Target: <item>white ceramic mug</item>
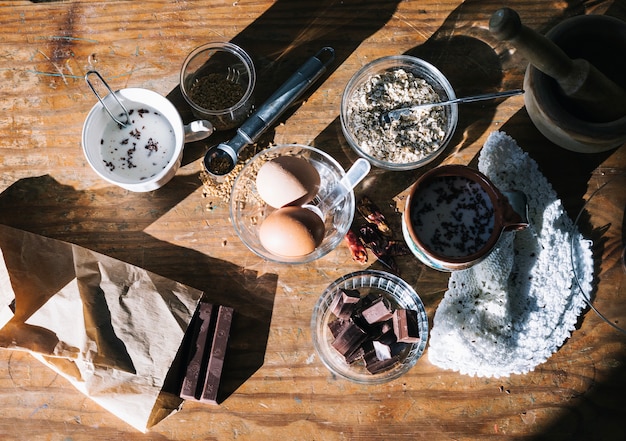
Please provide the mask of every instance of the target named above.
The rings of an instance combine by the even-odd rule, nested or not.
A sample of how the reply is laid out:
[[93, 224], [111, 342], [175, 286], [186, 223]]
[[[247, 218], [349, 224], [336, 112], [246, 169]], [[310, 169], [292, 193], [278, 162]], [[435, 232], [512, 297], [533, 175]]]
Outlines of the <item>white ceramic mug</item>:
[[[181, 164], [184, 144], [206, 138], [214, 131], [210, 122], [201, 120], [184, 125], [180, 115], [174, 105], [165, 97], [151, 90], [140, 88], [126, 88], [108, 94], [93, 106], [84, 122], [82, 134], [82, 145], [84, 154], [93, 170], [103, 179], [130, 191], [139, 192], [147, 192], [160, 188], [173, 178]], [[107, 112], [105, 105], [121, 122], [129, 122], [124, 126], [117, 124]], [[126, 110], [131, 121], [126, 121]]]

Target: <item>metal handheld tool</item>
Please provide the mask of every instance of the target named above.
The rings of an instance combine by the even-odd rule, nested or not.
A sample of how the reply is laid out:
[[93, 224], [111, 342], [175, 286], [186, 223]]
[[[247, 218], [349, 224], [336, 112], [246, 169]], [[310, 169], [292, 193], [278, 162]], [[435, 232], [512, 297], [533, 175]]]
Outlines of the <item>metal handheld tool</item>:
[[307, 61], [277, 90], [248, 118], [237, 131], [234, 137], [230, 140], [213, 147], [206, 154], [204, 160], [204, 167], [209, 174], [218, 177], [228, 174], [236, 165], [239, 153], [242, 148], [257, 141], [260, 137], [304, 91], [326, 71], [327, 67], [334, 59], [334, 49], [325, 47]]
[[[96, 70], [91, 70], [86, 73], [84, 77], [86, 82], [90, 88], [96, 96], [101, 104], [109, 115], [116, 123], [122, 127], [124, 127], [130, 123], [130, 116], [128, 111], [104, 79]], [[100, 81], [106, 88], [110, 94], [115, 100], [120, 107], [121, 107], [126, 118], [126, 123], [117, 118], [114, 114], [108, 107], [105, 103], [103, 99], [97, 91], [95, 87], [92, 83], [89, 78], [92, 75], [97, 76]]]
[[380, 120], [382, 124], [388, 124], [395, 120], [399, 119], [401, 117], [409, 114], [413, 111], [419, 109], [425, 109], [433, 107], [453, 104], [458, 103], [467, 103], [503, 97], [508, 97], [523, 94], [525, 90], [519, 89], [507, 91], [458, 98], [439, 102], [427, 103], [422, 103], [409, 107], [391, 110], [391, 111], [380, 114]]

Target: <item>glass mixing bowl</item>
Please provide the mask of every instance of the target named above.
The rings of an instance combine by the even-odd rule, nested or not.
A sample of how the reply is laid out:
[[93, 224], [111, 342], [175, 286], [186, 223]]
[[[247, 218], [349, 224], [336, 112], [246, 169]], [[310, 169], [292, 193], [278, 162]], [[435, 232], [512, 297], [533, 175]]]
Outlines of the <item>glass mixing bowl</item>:
[[307, 159], [316, 169], [320, 176], [320, 186], [316, 199], [323, 199], [339, 182], [345, 174], [344, 170], [336, 160], [326, 153], [313, 147], [294, 144], [275, 146], [260, 152], [251, 159], [244, 167], [234, 182], [230, 200], [230, 216], [232, 224], [240, 240], [252, 251], [259, 256], [267, 260], [280, 263], [299, 264], [313, 261], [325, 255], [334, 249], [343, 239], [353, 220], [355, 208], [355, 200], [353, 190], [330, 211], [324, 213], [324, 222], [325, 230], [322, 242], [314, 251], [304, 256], [292, 257], [278, 255], [266, 249], [262, 244], [259, 238], [259, 232], [261, 224], [275, 209], [265, 203], [260, 197], [256, 187], [256, 180], [257, 172], [264, 163], [279, 156], [290, 155]]
[[[364, 270], [347, 274], [330, 284], [322, 294], [314, 308], [311, 320], [311, 332], [315, 349], [322, 362], [333, 374], [357, 383], [366, 384], [378, 384], [390, 381], [401, 376], [413, 367], [424, 351], [427, 343], [429, 329], [428, 320], [423, 303], [413, 288], [401, 278], [387, 272], [375, 270]], [[407, 344], [400, 357], [396, 363], [386, 370], [373, 374], [366, 370], [363, 361], [357, 361], [349, 365], [340, 353], [333, 348], [331, 344], [334, 339], [328, 325], [335, 317], [330, 308], [336, 296], [340, 294], [340, 289], [358, 290], [360, 295], [364, 296], [370, 293], [380, 293], [389, 300], [393, 307], [417, 311], [418, 325], [420, 336], [420, 342]]]
[[[389, 170], [409, 170], [418, 168], [431, 162], [443, 152], [453, 136], [458, 120], [458, 104], [452, 104], [419, 111], [409, 118], [402, 118], [391, 124], [384, 124], [380, 119], [382, 113], [392, 110], [426, 102], [433, 102], [432, 91], [436, 92], [437, 102], [456, 98], [454, 90], [448, 80], [436, 67], [425, 61], [415, 57], [405, 55], [382, 57], [362, 67], [349, 81], [342, 96], [340, 116], [343, 133], [349, 145], [358, 155], [367, 159], [376, 167]], [[425, 87], [414, 79], [423, 79], [432, 87], [431, 96], [426, 95]]]

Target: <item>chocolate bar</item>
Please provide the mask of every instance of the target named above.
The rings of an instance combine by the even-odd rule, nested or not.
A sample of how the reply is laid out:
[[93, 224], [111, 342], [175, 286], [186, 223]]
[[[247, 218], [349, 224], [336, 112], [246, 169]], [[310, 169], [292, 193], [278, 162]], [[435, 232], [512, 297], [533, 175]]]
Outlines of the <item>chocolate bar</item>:
[[181, 398], [196, 401], [212, 404], [217, 404], [217, 397], [230, 331], [234, 310], [225, 306], [215, 306], [201, 301], [193, 330], [195, 339], [192, 345], [193, 349], [190, 354], [185, 376], [182, 383], [180, 394]]
[[196, 400], [196, 392], [198, 388], [202, 367], [206, 344], [208, 337], [213, 305], [201, 301], [199, 305], [192, 332], [196, 337], [188, 362], [186, 371], [181, 388], [180, 397], [184, 399]]
[[415, 343], [420, 341], [420, 337], [417, 316], [417, 311], [402, 309], [397, 309], [393, 314], [393, 318], [392, 318], [394, 330], [398, 342], [411, 343]]
[[204, 385], [200, 401], [213, 404], [217, 404], [217, 395], [221, 377], [231, 326], [233, 313], [233, 309], [225, 306], [220, 306], [218, 311], [216, 325], [209, 357]]

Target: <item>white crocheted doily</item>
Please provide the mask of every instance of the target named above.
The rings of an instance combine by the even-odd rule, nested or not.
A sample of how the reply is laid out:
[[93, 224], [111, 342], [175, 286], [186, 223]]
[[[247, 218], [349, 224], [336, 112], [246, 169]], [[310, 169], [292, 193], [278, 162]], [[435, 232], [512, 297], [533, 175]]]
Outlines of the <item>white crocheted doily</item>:
[[[551, 185], [538, 169], [537, 163], [524, 152], [511, 137], [501, 132], [493, 132], [489, 136], [479, 156], [479, 170], [486, 174], [500, 190], [519, 190], [527, 194], [529, 218], [532, 227], [522, 231], [504, 233], [496, 249], [485, 260], [469, 269], [451, 273], [447, 290], [435, 313], [428, 353], [429, 360], [436, 366], [465, 374], [486, 377], [499, 377], [527, 373], [548, 359], [568, 338], [586, 304], [575, 278], [571, 261], [576, 263], [576, 274], [585, 293], [590, 293], [593, 276], [593, 261], [590, 242], [577, 232]], [[575, 250], [575, 259], [571, 258], [573, 242]]]

